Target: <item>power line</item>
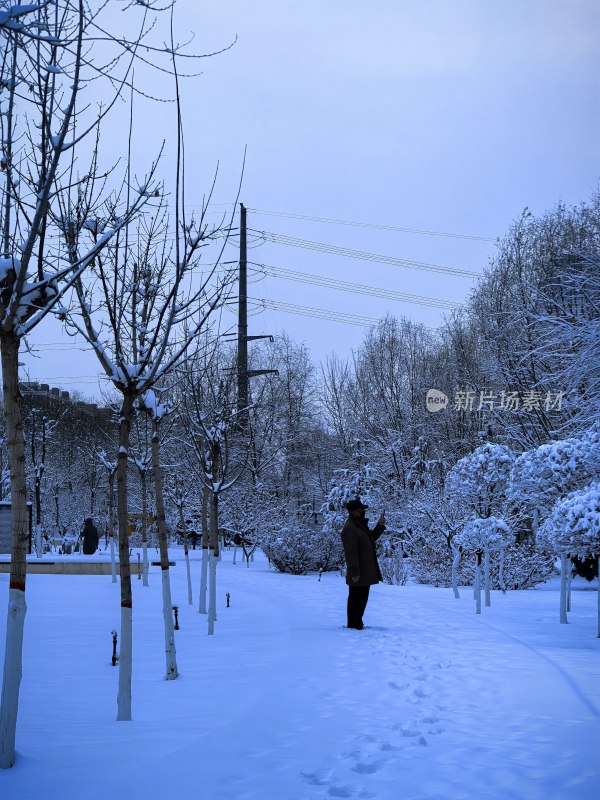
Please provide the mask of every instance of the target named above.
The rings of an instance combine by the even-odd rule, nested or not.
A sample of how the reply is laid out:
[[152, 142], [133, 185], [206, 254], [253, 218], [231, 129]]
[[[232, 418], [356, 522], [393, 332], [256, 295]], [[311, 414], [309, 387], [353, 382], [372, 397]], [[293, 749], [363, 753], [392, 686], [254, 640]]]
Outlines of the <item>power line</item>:
[[362, 260], [390, 264], [396, 266], [405, 267], [470, 278], [480, 277], [480, 273], [472, 271], [405, 259], [362, 251], [324, 243], [320, 243], [276, 233], [251, 229], [253, 233], [262, 235], [265, 241], [316, 251]]
[[397, 301], [441, 308], [457, 308], [461, 306], [459, 302], [448, 300], [443, 300], [399, 292], [392, 290], [379, 288], [300, 272], [296, 272], [286, 268], [267, 265], [254, 262], [248, 262], [254, 266], [258, 267], [271, 276], [335, 289]]
[[394, 226], [382, 224], [342, 220], [333, 218], [326, 218], [309, 215], [287, 212], [271, 211], [262, 209], [248, 208], [248, 211], [256, 214], [318, 222], [329, 224], [341, 225], [408, 233], [441, 237], [456, 238], [478, 241], [495, 242], [496, 238], [483, 236], [420, 229], [414, 228]]
[[324, 309], [319, 309], [308, 307], [300, 306], [293, 304], [261, 298], [256, 300], [249, 300], [249, 302], [260, 305], [265, 309], [269, 309], [297, 314], [304, 316], [320, 318], [327, 320], [366, 327], [371, 327], [378, 324], [378, 319]]

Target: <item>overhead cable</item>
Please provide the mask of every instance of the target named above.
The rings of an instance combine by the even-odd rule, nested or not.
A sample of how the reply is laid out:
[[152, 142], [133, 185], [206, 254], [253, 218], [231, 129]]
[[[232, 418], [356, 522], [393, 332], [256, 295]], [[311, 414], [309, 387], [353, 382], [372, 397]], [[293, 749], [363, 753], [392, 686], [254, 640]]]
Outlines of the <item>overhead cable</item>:
[[271, 276], [348, 292], [352, 292], [391, 300], [441, 308], [459, 308], [462, 304], [456, 301], [436, 299], [369, 286], [290, 270], [290, 269], [252, 262], [248, 262], [249, 266], [257, 267], [266, 274]]
[[407, 227], [394, 226], [376, 223], [369, 223], [343, 220], [332, 218], [326, 218], [309, 215], [283, 212], [252, 208], [247, 208], [248, 211], [256, 214], [332, 224], [391, 231], [441, 237], [456, 238], [478, 241], [495, 242], [496, 238], [483, 236], [427, 230]]
[[396, 266], [411, 268], [439, 273], [471, 278], [479, 277], [481, 274], [473, 271], [427, 263], [367, 252], [324, 243], [315, 242], [272, 232], [249, 229], [254, 233], [262, 236], [265, 241], [347, 257], [362, 260], [390, 264]]
[[377, 325], [379, 320], [375, 318], [365, 317], [347, 313], [301, 306], [293, 304], [261, 298], [256, 300], [248, 301], [259, 305], [266, 309], [281, 311], [338, 322], [366, 327], [371, 327]]

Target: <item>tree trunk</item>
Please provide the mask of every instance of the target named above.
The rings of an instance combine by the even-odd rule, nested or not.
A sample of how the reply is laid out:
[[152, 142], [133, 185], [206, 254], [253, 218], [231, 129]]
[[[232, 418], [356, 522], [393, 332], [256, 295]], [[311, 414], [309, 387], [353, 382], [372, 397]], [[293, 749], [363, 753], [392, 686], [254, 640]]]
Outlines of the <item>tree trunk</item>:
[[490, 608], [491, 604], [491, 590], [490, 567], [490, 554], [488, 549], [486, 548], [484, 552], [484, 574], [485, 596], [485, 606]]
[[235, 565], [236, 565], [236, 561], [237, 547], [236, 543], [234, 541], [234, 547], [233, 551], [232, 564]]
[[144, 470], [140, 471], [140, 475], [142, 498], [142, 539], [143, 555], [142, 562], [143, 586], [148, 587], [148, 576], [149, 568], [147, 538], [147, 481], [145, 467]]
[[193, 605], [192, 588], [189, 554], [188, 537], [183, 508], [183, 504], [181, 501], [178, 506], [179, 523], [181, 528], [184, 545], [184, 555], [186, 566], [186, 570], [188, 594], [188, 604]]
[[504, 579], [504, 548], [501, 548], [499, 554], [499, 584], [503, 594], [506, 593], [506, 585]]
[[217, 566], [219, 555], [218, 516], [219, 493], [213, 491], [211, 496], [210, 511], [210, 543], [209, 582], [208, 632], [209, 636], [214, 634], [214, 624], [217, 620], [216, 601]]
[[598, 608], [597, 607], [598, 615], [598, 625], [597, 634], [599, 639], [600, 637], [600, 554], [597, 559], [598, 571], [598, 584], [599, 582], [597, 594]]
[[26, 611], [25, 593], [26, 573], [26, 557], [28, 538], [28, 512], [26, 499], [25, 440], [23, 431], [21, 399], [18, 380], [19, 338], [13, 334], [0, 334], [3, 392], [11, 491], [11, 560], [5, 654], [0, 714], [0, 768], [11, 768], [16, 758], [15, 744], [19, 694], [22, 671], [23, 634]]
[[561, 552], [561, 574], [560, 597], [560, 624], [568, 624], [567, 613], [567, 555]]
[[460, 562], [461, 554], [460, 548], [452, 546], [453, 553], [452, 572], [452, 586], [455, 599], [460, 599], [460, 596], [458, 588], [458, 579], [457, 575], [459, 562]]
[[132, 717], [131, 706], [132, 702], [131, 691], [132, 669], [132, 594], [129, 549], [127, 480], [129, 439], [134, 397], [130, 394], [124, 394], [119, 421], [119, 448], [117, 464], [117, 512], [119, 539], [119, 559], [121, 598], [121, 628], [119, 668], [119, 684], [117, 702], [117, 721], [130, 721]]
[[114, 483], [115, 475], [114, 471], [110, 471], [108, 478], [109, 488], [109, 526], [110, 544], [111, 566], [112, 582], [117, 583], [115, 549], [114, 524]]
[[481, 553], [477, 553], [476, 556], [475, 581], [474, 582], [474, 591], [476, 603], [476, 614], [481, 614], [481, 567], [482, 557]]
[[573, 572], [572, 567], [572, 562], [570, 557], [567, 557], [566, 567], [567, 569], [567, 612], [571, 612], [571, 593]]
[[208, 574], [209, 546], [208, 506], [209, 492], [208, 486], [204, 485], [203, 487], [201, 517], [202, 533], [202, 549], [201, 578], [199, 598], [199, 613], [207, 614], [207, 578]]
[[178, 676], [172, 607], [167, 532], [161, 471], [159, 453], [159, 422], [153, 417], [152, 424], [152, 436], [151, 443], [153, 472], [157, 518], [158, 541], [160, 554], [165, 648], [166, 670], [166, 680], [175, 680]]

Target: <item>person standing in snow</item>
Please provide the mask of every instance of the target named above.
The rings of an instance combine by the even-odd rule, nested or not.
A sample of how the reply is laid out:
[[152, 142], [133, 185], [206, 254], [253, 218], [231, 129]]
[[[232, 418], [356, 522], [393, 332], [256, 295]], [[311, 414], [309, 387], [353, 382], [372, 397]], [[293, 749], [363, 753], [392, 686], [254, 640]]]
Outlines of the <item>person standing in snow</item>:
[[90, 555], [95, 553], [99, 542], [99, 535], [97, 530], [93, 523], [92, 518], [85, 518], [83, 529], [81, 535], [83, 539], [83, 554]]
[[348, 501], [346, 505], [349, 515], [343, 527], [341, 534], [347, 567], [346, 580], [349, 590], [347, 605], [347, 627], [360, 630], [363, 628], [363, 616], [368, 601], [370, 586], [381, 581], [382, 577], [376, 556], [375, 543], [385, 529], [385, 519], [382, 513], [374, 530], [369, 529], [365, 511], [368, 507], [358, 499]]

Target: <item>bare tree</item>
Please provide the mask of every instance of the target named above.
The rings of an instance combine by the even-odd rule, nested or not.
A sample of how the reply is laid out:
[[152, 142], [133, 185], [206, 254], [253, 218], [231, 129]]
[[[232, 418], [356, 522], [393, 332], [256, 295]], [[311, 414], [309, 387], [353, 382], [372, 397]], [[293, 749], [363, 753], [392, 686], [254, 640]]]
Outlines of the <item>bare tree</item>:
[[[22, 648], [25, 613], [27, 520], [24, 435], [18, 373], [20, 342], [50, 313], [61, 313], [61, 299], [116, 232], [124, 227], [147, 200], [141, 193], [128, 208], [123, 208], [114, 226], [80, 249], [76, 259], [68, 258], [57, 245], [52, 228], [63, 193], [93, 182], [88, 174], [79, 178], [73, 170], [75, 149], [97, 128], [128, 81], [137, 46], [143, 37], [147, 16], [144, 12], [141, 32], [134, 43], [114, 38], [115, 51], [107, 64], [94, 63], [90, 50], [98, 32], [98, 16], [108, 4], [93, 10], [82, 0], [46, 0], [37, 4], [13, 5], [3, 2], [0, 16], [2, 111], [0, 118], [2, 149], [0, 162], [2, 168], [0, 234], [0, 342], [4, 406], [11, 477], [12, 543], [8, 615], [0, 720], [0, 768], [10, 768], [14, 763], [19, 690], [22, 672]], [[77, 103], [80, 92], [90, 81], [105, 76], [109, 92], [107, 104], [98, 110]], [[111, 36], [105, 32], [101, 38], [108, 42]]]

